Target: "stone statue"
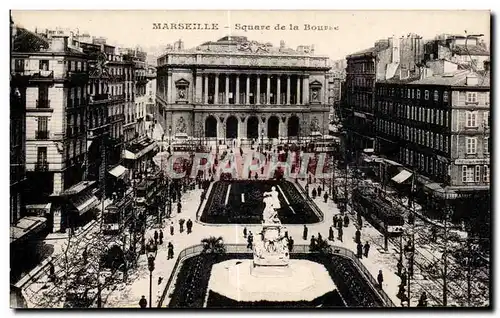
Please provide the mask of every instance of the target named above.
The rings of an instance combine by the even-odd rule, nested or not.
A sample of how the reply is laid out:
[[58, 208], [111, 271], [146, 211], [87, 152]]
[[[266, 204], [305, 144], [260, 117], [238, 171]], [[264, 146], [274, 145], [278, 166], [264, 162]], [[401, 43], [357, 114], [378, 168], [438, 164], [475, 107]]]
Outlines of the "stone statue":
[[319, 101], [319, 91], [317, 89], [313, 89], [315, 90], [312, 90], [312, 101], [316, 101], [315, 102]]
[[183, 117], [180, 117], [177, 123], [177, 133], [186, 133], [186, 125]]
[[319, 123], [319, 121], [317, 117], [314, 117], [311, 122], [311, 130], [312, 132], [316, 132], [320, 130]]
[[186, 99], [186, 89], [185, 87], [181, 87], [180, 89], [179, 87], [178, 94], [178, 98], [181, 99]]
[[265, 192], [264, 195], [264, 200], [263, 200], [266, 206], [265, 206], [263, 214], [263, 222], [271, 224], [280, 223], [280, 221], [277, 215], [277, 209], [281, 208], [279, 199], [278, 197], [279, 193], [277, 192], [275, 187], [273, 186], [270, 192]]

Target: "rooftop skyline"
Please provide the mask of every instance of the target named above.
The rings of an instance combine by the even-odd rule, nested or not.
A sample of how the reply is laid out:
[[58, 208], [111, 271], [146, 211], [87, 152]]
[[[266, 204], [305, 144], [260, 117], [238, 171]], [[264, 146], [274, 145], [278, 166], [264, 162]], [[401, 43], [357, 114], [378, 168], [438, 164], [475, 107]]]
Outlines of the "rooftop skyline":
[[[415, 33], [426, 39], [431, 39], [440, 34], [450, 34], [465, 35], [465, 31], [469, 34], [484, 34], [484, 41], [490, 44], [490, 11], [305, 11], [255, 11], [255, 15], [248, 11], [76, 11], [15, 11], [11, 12], [14, 23], [31, 31], [60, 28], [77, 30], [81, 33], [88, 33], [96, 37], [106, 37], [109, 44], [125, 47], [139, 46], [150, 54], [158, 55], [164, 47], [182, 38], [185, 48], [194, 48], [208, 41], [216, 41], [225, 36], [246, 36], [250, 41], [269, 42], [278, 48], [283, 40], [287, 47], [295, 49], [301, 45], [315, 45], [315, 55], [327, 56], [334, 60], [342, 59], [349, 54], [371, 47], [375, 41], [393, 36], [405, 36], [410, 33]], [[217, 29], [189, 30], [153, 29], [153, 23], [193, 23], [217, 25]], [[323, 31], [304, 30], [306, 25], [325, 26]], [[290, 25], [297, 26], [299, 30], [290, 30]], [[281, 30], [274, 30], [279, 23]], [[242, 25], [247, 25], [247, 31], [243, 30]], [[260, 26], [257, 31], [255, 26]]]

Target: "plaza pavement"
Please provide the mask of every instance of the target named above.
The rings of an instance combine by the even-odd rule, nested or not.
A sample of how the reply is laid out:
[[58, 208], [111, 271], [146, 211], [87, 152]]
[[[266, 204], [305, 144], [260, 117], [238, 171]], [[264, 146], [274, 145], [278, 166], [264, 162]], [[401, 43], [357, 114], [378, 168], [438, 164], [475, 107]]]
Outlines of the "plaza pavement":
[[[202, 224], [196, 220], [196, 214], [200, 203], [201, 189], [195, 189], [183, 194], [181, 199], [182, 211], [179, 215], [175, 203], [173, 206], [172, 217], [163, 223], [164, 243], [159, 248], [155, 262], [155, 270], [153, 274], [153, 307], [156, 307], [165, 288], [179, 252], [190, 246], [200, 244], [202, 239], [210, 236], [223, 237], [225, 244], [246, 244], [246, 240], [243, 236], [244, 225], [216, 225]], [[396, 296], [400, 279], [396, 274], [396, 266], [399, 250], [389, 242], [388, 252], [384, 252], [379, 246], [383, 245], [383, 236], [367, 222], [363, 222], [362, 243], [369, 241], [371, 246], [369, 257], [361, 260], [370, 273], [376, 278], [380, 269], [383, 271], [384, 279], [383, 288], [394, 303], [399, 307], [400, 301]], [[139, 261], [137, 271], [129, 276], [129, 283], [120, 286], [108, 295], [104, 307], [138, 307], [138, 302], [143, 294], [149, 300], [149, 274], [146, 256], [142, 255]], [[314, 201], [324, 214], [324, 220], [320, 223], [308, 225], [309, 230], [308, 241], [302, 238], [303, 225], [287, 225], [288, 234], [293, 237], [295, 244], [308, 244], [311, 236], [320, 233], [324, 238], [328, 238], [328, 230], [332, 223], [333, 215], [340, 213], [336, 205], [330, 199], [325, 204], [323, 198], [317, 197]], [[345, 247], [356, 253], [356, 245], [354, 241], [355, 227], [355, 218], [351, 215], [351, 221], [348, 227], [344, 229], [343, 242], [338, 241], [336, 236], [333, 245]], [[192, 234], [180, 233], [178, 221], [182, 218], [186, 220], [190, 219], [194, 222]], [[167, 260], [167, 242], [172, 242], [174, 246], [174, 259]], [[246, 225], [247, 229], [253, 233], [260, 233], [261, 225]], [[175, 234], [171, 237], [169, 231], [170, 222], [174, 222]], [[416, 306], [419, 294], [412, 297], [412, 306]], [[237, 160], [240, 165], [242, 161], [239, 157], [239, 149], [234, 150]], [[153, 237], [154, 229], [150, 229], [145, 237]], [[319, 185], [310, 184], [310, 190]], [[158, 284], [158, 277], [162, 277], [162, 282]], [[306, 181], [299, 181], [303, 187]], [[245, 154], [251, 150], [245, 150]]]

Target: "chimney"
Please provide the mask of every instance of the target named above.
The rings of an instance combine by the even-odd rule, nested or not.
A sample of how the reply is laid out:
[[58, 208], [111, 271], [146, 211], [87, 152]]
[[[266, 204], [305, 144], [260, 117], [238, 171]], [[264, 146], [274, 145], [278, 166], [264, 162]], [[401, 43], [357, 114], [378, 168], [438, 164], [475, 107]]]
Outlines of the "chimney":
[[68, 37], [63, 35], [53, 35], [51, 39], [50, 48], [51, 51], [56, 52], [63, 52], [67, 51], [68, 45]]
[[477, 86], [478, 84], [478, 77], [475, 75], [468, 75], [466, 78], [466, 86]]

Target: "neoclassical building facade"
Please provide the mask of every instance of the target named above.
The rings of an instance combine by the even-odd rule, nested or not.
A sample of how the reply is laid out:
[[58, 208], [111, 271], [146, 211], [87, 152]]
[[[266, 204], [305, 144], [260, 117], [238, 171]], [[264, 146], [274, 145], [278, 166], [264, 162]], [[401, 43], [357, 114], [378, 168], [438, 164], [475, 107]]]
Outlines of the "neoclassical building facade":
[[165, 139], [183, 135], [210, 140], [238, 139], [244, 144], [253, 139], [291, 139], [309, 136], [315, 132], [327, 135], [329, 120], [327, 78], [326, 73], [329, 69], [326, 57], [315, 56], [313, 46], [300, 46], [295, 50], [287, 48], [282, 41], [279, 48], [269, 43], [258, 43], [254, 41], [248, 41], [246, 37], [227, 36], [215, 42], [207, 42], [195, 48], [185, 50], [180, 40], [164, 54], [158, 58], [157, 79], [157, 119], [165, 131]]

